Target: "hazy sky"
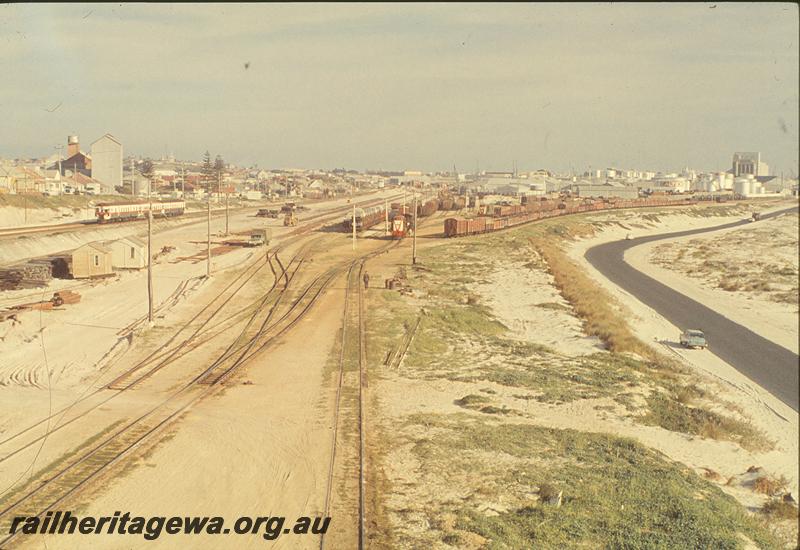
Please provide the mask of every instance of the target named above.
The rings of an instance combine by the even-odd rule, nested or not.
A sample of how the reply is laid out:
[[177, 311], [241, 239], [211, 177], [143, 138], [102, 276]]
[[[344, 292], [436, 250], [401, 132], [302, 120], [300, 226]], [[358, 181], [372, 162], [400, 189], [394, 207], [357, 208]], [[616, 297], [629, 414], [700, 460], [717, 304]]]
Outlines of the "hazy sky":
[[249, 4], [142, 4], [0, 5], [0, 157], [46, 156], [71, 133], [78, 133], [84, 148], [107, 131], [122, 141], [127, 153], [159, 157], [168, 149], [180, 158], [199, 159], [206, 149], [232, 162], [272, 167], [447, 170], [510, 169], [515, 159], [520, 169], [582, 170], [609, 166], [662, 169], [728, 169], [733, 151], [759, 151], [773, 171], [798, 171], [798, 6], [794, 4], [611, 4]]

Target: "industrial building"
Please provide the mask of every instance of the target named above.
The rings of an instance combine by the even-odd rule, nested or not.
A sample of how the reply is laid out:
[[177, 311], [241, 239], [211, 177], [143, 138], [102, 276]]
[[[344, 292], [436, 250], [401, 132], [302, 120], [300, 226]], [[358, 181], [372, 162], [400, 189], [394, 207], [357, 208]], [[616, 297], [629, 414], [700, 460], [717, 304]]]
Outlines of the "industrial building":
[[608, 198], [636, 199], [639, 195], [639, 191], [637, 187], [629, 186], [620, 186], [585, 183], [579, 183], [571, 186], [571, 191], [579, 197], [590, 198], [595, 198], [599, 197]]
[[56, 170], [60, 170], [61, 176], [65, 175], [68, 170], [74, 173], [80, 173], [91, 178], [92, 161], [91, 157], [80, 150], [80, 145], [78, 135], [69, 135], [67, 141], [67, 154], [65, 159], [58, 160], [49, 167], [49, 169]]
[[118, 187], [122, 186], [123, 152], [122, 144], [110, 134], [106, 134], [91, 144], [91, 177], [108, 187], [112, 193]]
[[757, 177], [761, 177], [768, 176], [768, 165], [760, 160], [760, 152], [737, 152], [733, 154], [732, 169], [733, 177], [738, 177], [750, 175]]

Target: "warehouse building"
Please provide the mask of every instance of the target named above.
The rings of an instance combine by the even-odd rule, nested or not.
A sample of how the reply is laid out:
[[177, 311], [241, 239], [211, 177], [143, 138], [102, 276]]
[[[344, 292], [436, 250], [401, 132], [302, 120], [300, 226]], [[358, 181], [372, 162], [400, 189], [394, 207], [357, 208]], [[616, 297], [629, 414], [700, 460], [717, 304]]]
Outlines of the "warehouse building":
[[123, 156], [123, 151], [122, 144], [110, 134], [106, 134], [91, 144], [91, 177], [101, 182], [111, 188], [112, 192], [117, 187], [122, 186]]
[[629, 186], [620, 186], [596, 184], [582, 184], [572, 184], [571, 189], [574, 194], [580, 197], [589, 198], [595, 198], [599, 197], [608, 198], [635, 199], [639, 197], [639, 191], [637, 187]]

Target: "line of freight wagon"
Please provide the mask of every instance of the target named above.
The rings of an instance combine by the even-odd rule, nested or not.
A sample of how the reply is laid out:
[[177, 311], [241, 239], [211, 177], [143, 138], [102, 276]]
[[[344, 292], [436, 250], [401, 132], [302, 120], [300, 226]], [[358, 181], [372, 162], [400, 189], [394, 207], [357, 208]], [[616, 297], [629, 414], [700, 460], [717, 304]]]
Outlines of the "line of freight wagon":
[[447, 218], [444, 222], [444, 231], [445, 237], [456, 237], [486, 233], [516, 226], [538, 220], [564, 215], [605, 210], [650, 207], [677, 206], [696, 204], [696, 200], [686, 199], [659, 198], [606, 201], [586, 199], [569, 201], [553, 200], [531, 200], [522, 205], [499, 206], [486, 205], [484, 212], [486, 215], [470, 219], [458, 218]]
[[[355, 217], [356, 231], [367, 229], [385, 221], [387, 217], [386, 210], [382, 205], [370, 208], [355, 208], [355, 215], [351, 214], [343, 218], [342, 225], [345, 232], [352, 232], [353, 216]], [[392, 237], [397, 238], [403, 238], [413, 227], [413, 208], [410, 204], [403, 205], [397, 201], [389, 205], [388, 219], [391, 229]], [[417, 205], [417, 217], [427, 217], [440, 210], [456, 210], [465, 208], [466, 202], [464, 197], [445, 197], [425, 200]]]

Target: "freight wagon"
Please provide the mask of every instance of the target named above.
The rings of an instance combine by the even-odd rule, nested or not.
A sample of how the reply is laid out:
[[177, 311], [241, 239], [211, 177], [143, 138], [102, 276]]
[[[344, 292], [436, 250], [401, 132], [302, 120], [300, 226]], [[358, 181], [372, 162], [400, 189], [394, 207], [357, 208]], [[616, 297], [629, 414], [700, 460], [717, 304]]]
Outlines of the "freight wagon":
[[522, 205], [506, 205], [492, 206], [486, 209], [486, 216], [469, 219], [449, 218], [444, 221], [444, 232], [446, 237], [454, 237], [478, 234], [495, 231], [533, 221], [557, 216], [602, 210], [628, 208], [673, 206], [693, 204], [697, 202], [689, 199], [672, 199], [667, 197], [601, 202], [572, 201], [568, 202], [548, 200], [532, 201]]
[[95, 214], [99, 223], [126, 221], [146, 218], [150, 206], [152, 205], [153, 216], [169, 217], [181, 215], [185, 212], [185, 202], [182, 200], [168, 200], [164, 201], [146, 202], [102, 203], [96, 205]]
[[438, 210], [439, 204], [438, 199], [431, 199], [427, 201], [418, 205], [417, 210], [417, 215], [420, 217], [425, 217], [429, 216], [433, 214]]
[[355, 218], [356, 227], [356, 231], [361, 231], [369, 228], [385, 220], [386, 212], [384, 206], [378, 206], [367, 208], [356, 208], [354, 214], [352, 212], [343, 219], [342, 224], [344, 231], [351, 232], [353, 228], [353, 218]]

